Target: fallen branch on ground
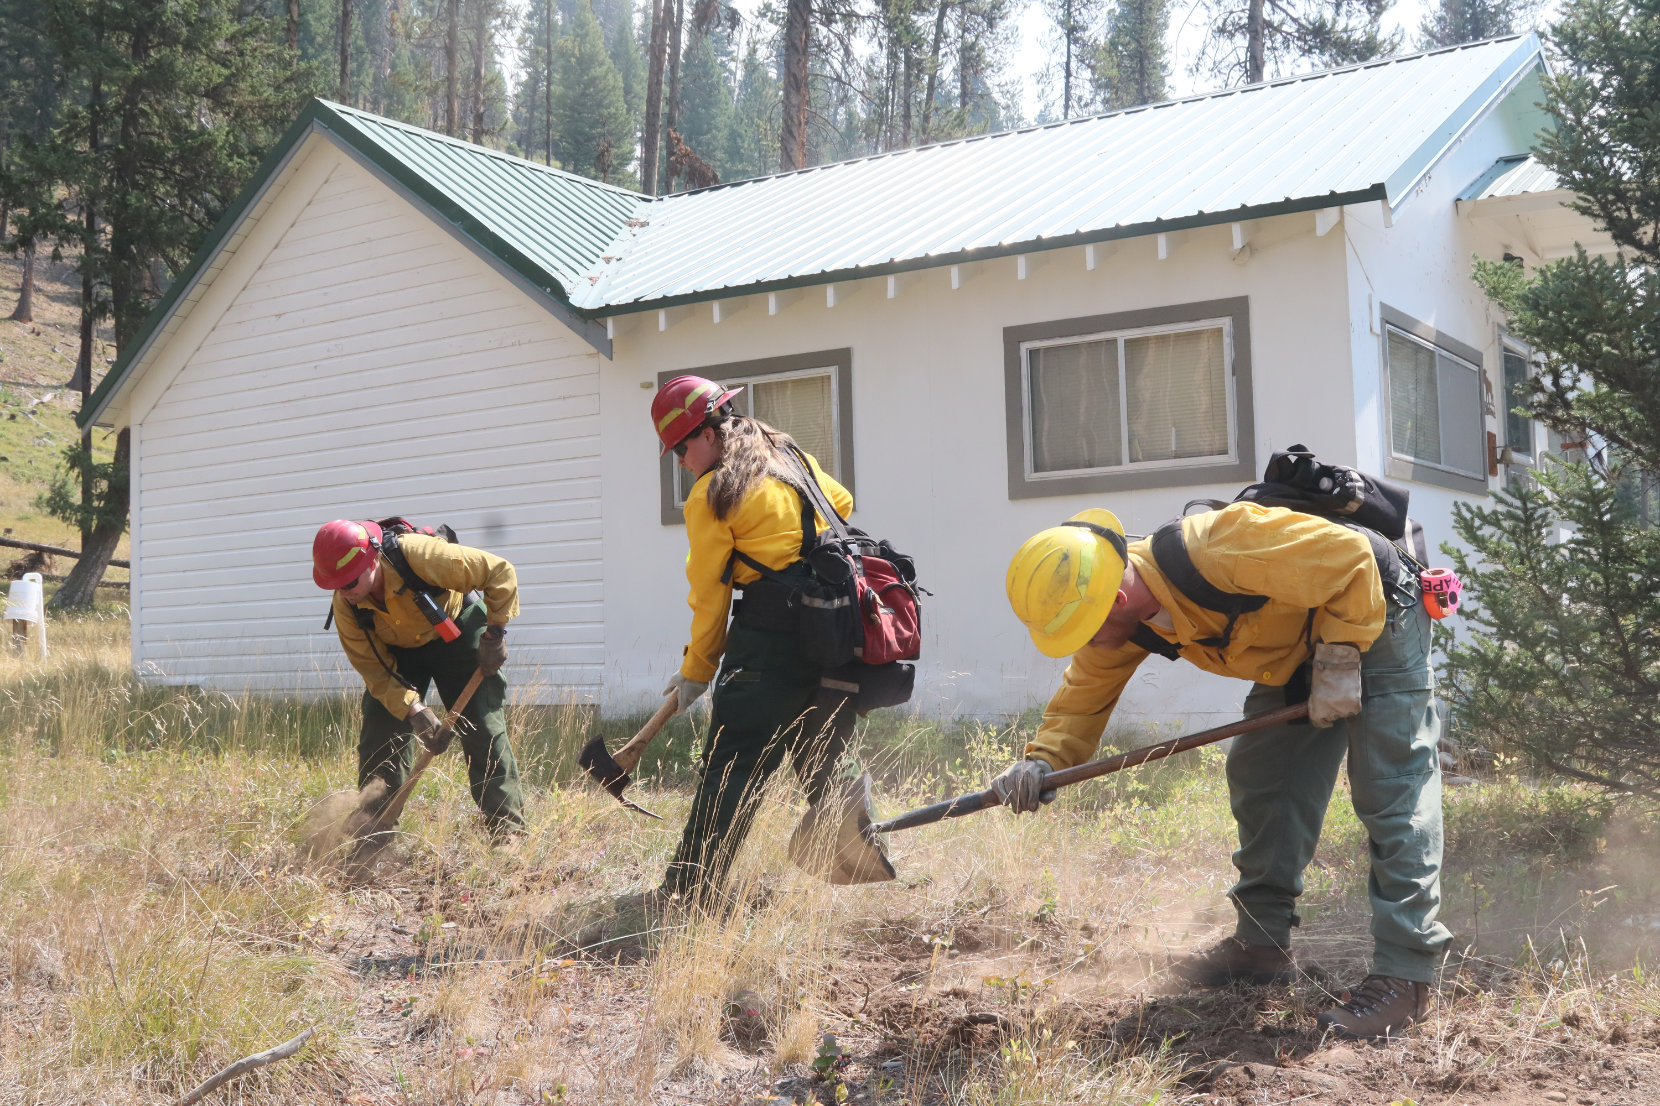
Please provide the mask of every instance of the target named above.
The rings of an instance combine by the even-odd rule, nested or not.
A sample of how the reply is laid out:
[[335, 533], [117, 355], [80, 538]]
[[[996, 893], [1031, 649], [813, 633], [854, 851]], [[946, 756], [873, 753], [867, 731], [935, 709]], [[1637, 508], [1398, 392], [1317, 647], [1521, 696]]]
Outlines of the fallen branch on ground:
[[231, 1080], [258, 1068], [289, 1057], [297, 1053], [314, 1034], [315, 1028], [309, 1027], [293, 1038], [268, 1050], [245, 1057], [221, 1070], [179, 1101], [176, 1106], [190, 1106]]

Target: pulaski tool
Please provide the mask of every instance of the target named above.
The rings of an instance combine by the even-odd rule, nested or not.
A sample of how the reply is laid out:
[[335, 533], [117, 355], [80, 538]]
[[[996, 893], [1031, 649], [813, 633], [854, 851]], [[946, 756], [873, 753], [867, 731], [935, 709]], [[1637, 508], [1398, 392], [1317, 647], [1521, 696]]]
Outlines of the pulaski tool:
[[652, 717], [614, 756], [607, 751], [602, 737], [595, 737], [581, 749], [578, 755], [578, 763], [592, 778], [626, 808], [659, 820], [661, 816], [625, 797], [624, 791], [633, 782], [631, 775], [648, 747], [675, 711], [678, 696], [672, 692]]
[[[423, 744], [405, 783], [388, 798], [388, 783], [380, 777], [372, 778], [362, 789], [340, 791], [327, 796], [312, 808], [306, 819], [305, 848], [310, 857], [318, 860], [334, 855], [344, 844], [353, 843], [359, 861], [379, 848], [374, 839], [396, 825], [409, 796], [435, 755]], [[440, 745], [448, 738], [484, 677], [482, 672], [476, 670], [453, 703], [436, 737]]]
[[[354, 836], [369, 837], [395, 826], [408, 799], [421, 776], [436, 756], [424, 743], [420, 743], [420, 750], [408, 777], [381, 810], [364, 826], [356, 831]], [[484, 678], [483, 671], [476, 670], [449, 709], [446, 718], [434, 740], [442, 747], [453, 734], [456, 723], [462, 718], [462, 713]], [[366, 811], [373, 806], [373, 797], [366, 794], [379, 781], [372, 781], [365, 790], [366, 798], [362, 805]]]
[[[999, 797], [990, 788], [920, 808], [881, 822], [870, 823], [863, 804], [849, 805], [836, 837], [841, 867], [855, 867], [865, 878], [857, 882], [878, 882], [885, 867], [888, 879], [896, 878], [875, 835], [931, 824], [949, 818], [963, 816], [1000, 805]], [[1307, 703], [1300, 703], [1139, 749], [1049, 773], [1043, 780], [1043, 790], [1064, 787], [1229, 738], [1307, 717]], [[803, 864], [804, 869], [830, 882], [851, 882], [838, 877], [837, 869]], [[861, 848], [868, 852], [864, 860], [855, 864], [850, 858]]]

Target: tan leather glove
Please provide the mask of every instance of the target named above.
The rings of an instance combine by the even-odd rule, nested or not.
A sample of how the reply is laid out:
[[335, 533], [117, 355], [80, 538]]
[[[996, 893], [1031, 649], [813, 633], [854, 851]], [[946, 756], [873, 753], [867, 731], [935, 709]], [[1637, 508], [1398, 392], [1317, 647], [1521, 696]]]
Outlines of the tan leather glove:
[[1016, 762], [990, 782], [990, 788], [999, 798], [1001, 804], [1015, 813], [1036, 812], [1042, 804], [1052, 802], [1056, 796], [1056, 790], [1043, 788], [1043, 780], [1051, 770], [1047, 762], [1036, 759], [1027, 759]]
[[1321, 643], [1316, 645], [1308, 703], [1310, 723], [1317, 727], [1329, 727], [1338, 720], [1354, 716], [1360, 712], [1362, 704], [1361, 654], [1357, 646], [1340, 643]]
[[487, 677], [492, 676], [498, 672], [506, 662], [507, 652], [505, 641], [506, 630], [504, 626], [492, 625], [487, 628], [481, 636], [477, 651], [477, 668]]
[[413, 732], [422, 745], [436, 756], [443, 753], [447, 748], [454, 733], [444, 734], [439, 720], [435, 713], [423, 704], [416, 709], [409, 717]]

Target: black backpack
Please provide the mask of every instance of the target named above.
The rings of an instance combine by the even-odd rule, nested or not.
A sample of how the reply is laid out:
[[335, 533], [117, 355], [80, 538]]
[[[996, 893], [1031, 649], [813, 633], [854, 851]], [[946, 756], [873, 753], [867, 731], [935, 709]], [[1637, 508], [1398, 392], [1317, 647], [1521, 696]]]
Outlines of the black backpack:
[[[1387, 597], [1404, 606], [1418, 602], [1418, 581], [1428, 555], [1422, 527], [1407, 515], [1409, 491], [1395, 484], [1348, 467], [1319, 462], [1305, 445], [1297, 444], [1272, 454], [1261, 482], [1247, 486], [1233, 500], [1292, 510], [1342, 524], [1368, 537]], [[1153, 559], [1169, 583], [1196, 605], [1228, 616], [1223, 632], [1195, 643], [1210, 648], [1225, 649], [1239, 616], [1259, 609], [1268, 601], [1265, 596], [1224, 591], [1202, 576], [1189, 555], [1180, 517], [1161, 526], [1150, 536]], [[1179, 648], [1143, 624], [1131, 635], [1131, 641], [1147, 651], [1173, 660], [1179, 658]], [[1216, 500], [1194, 500], [1185, 505], [1184, 516], [1197, 504], [1216, 510], [1229, 504]]]

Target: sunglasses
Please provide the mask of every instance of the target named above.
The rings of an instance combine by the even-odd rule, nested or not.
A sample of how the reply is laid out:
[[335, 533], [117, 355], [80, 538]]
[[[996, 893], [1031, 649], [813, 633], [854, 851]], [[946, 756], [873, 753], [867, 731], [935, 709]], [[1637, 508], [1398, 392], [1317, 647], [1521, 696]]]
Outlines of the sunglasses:
[[676, 444], [672, 447], [672, 451], [677, 458], [684, 459], [686, 456], [689, 448], [690, 438]]
[[355, 589], [363, 578], [360, 576], [339, 587], [337, 590], [342, 591], [347, 591]]

